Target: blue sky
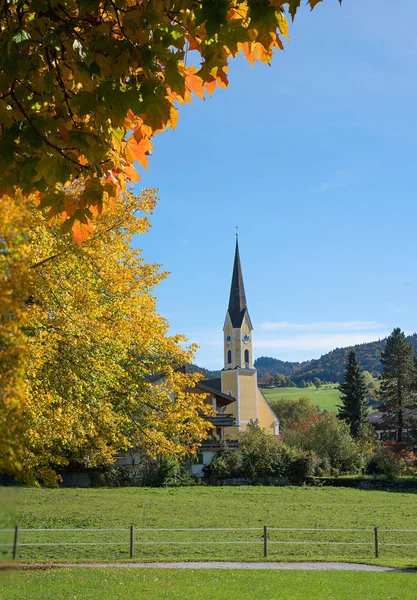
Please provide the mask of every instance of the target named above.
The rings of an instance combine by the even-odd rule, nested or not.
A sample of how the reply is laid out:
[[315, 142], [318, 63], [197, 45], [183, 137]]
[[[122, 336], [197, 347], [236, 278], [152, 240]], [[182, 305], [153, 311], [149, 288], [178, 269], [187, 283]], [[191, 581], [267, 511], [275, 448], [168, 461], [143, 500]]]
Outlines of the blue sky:
[[249, 310], [254, 327], [255, 353], [292, 361], [316, 358], [330, 349], [385, 337], [397, 325], [410, 334], [417, 329], [416, 193], [417, 107], [417, 1], [401, 0], [401, 11], [393, 10], [392, 0], [345, 0], [341, 8], [336, 0], [326, 0], [311, 13], [304, 7], [290, 28], [291, 43], [274, 57], [272, 66], [257, 64], [252, 68], [240, 57], [231, 62], [228, 90], [217, 90], [212, 97], [182, 107], [177, 129], [157, 135], [148, 171], [141, 173], [141, 187], [159, 188], [160, 201], [152, 220], [151, 232], [134, 240], [148, 262], [161, 263], [171, 274], [157, 290], [159, 312], [169, 321], [172, 333], [183, 333], [200, 346], [195, 363], [211, 368], [222, 368], [222, 328], [229, 296], [235, 240], [235, 225], [239, 226], [240, 251]]

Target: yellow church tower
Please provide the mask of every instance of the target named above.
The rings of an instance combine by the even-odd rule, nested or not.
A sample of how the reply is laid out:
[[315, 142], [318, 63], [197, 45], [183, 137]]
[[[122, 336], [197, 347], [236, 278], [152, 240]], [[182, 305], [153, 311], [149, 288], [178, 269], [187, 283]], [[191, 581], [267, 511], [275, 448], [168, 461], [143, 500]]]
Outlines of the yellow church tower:
[[249, 422], [257, 420], [259, 425], [275, 435], [279, 435], [279, 422], [257, 385], [257, 371], [253, 365], [253, 329], [247, 306], [238, 243], [238, 234], [236, 234], [236, 245], [232, 278], [228, 308], [223, 329], [224, 337], [224, 367], [221, 373], [221, 391], [233, 397], [236, 401], [228, 407], [228, 411], [236, 418], [236, 426], [238, 430], [243, 430]]

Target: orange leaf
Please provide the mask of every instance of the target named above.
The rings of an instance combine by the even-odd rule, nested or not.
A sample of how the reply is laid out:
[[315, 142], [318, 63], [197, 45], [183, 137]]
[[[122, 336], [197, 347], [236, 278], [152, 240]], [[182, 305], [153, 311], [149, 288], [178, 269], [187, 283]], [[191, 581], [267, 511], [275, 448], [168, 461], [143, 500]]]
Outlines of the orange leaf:
[[200, 44], [201, 40], [197, 40], [199, 39], [192, 37], [191, 35], [187, 35], [185, 36], [189, 43], [189, 47], [188, 48], [189, 51], [195, 50], [199, 50], [200, 48]]
[[168, 125], [172, 127], [172, 129], [175, 129], [176, 127], [179, 116], [179, 112], [173, 105], [170, 111], [170, 116], [169, 120], [167, 124]]
[[132, 165], [128, 165], [123, 167], [123, 172], [126, 176], [128, 180], [133, 182], [141, 180], [140, 179], [140, 177]]
[[79, 206], [75, 197], [70, 195], [67, 195], [65, 200], [64, 207], [64, 214], [68, 217], [72, 217]]
[[126, 143], [125, 146], [125, 157], [128, 162], [132, 163], [136, 160], [142, 165], [146, 168], [148, 167], [148, 160], [147, 156], [152, 150], [153, 146], [149, 138], [143, 137], [138, 142], [135, 135], [132, 135]]
[[186, 86], [190, 92], [194, 92], [200, 98], [204, 99], [204, 89], [203, 82], [202, 78], [195, 74], [196, 71], [194, 67], [191, 67], [187, 70], [187, 74], [185, 80]]
[[93, 224], [85, 217], [81, 217], [81, 220], [75, 220], [72, 226], [71, 231], [72, 237], [74, 241], [78, 244], [80, 244], [85, 241], [94, 230]]
[[218, 69], [217, 76], [217, 82], [218, 86], [222, 88], [226, 88], [228, 85], [228, 79], [226, 71], [227, 71], [227, 67], [222, 68], [224, 69]]
[[33, 196], [33, 199], [35, 206], [39, 206], [40, 203], [42, 198], [42, 194], [38, 191], [36, 191]]
[[216, 88], [217, 82], [216, 83], [216, 78], [212, 77], [212, 79], [208, 81], [205, 82], [205, 87], [210, 96], [211, 96], [213, 92]]

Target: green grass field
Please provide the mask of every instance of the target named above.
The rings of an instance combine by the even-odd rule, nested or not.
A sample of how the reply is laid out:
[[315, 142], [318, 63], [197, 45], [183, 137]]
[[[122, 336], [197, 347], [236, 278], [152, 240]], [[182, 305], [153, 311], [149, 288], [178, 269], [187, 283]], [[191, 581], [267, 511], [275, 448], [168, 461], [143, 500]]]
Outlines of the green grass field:
[[312, 386], [305, 388], [294, 387], [286, 388], [262, 388], [262, 391], [268, 401], [283, 400], [296, 400], [303, 396], [308, 398], [312, 404], [317, 405], [321, 410], [334, 411], [338, 411], [337, 406], [340, 402], [338, 387], [338, 384], [328, 384], [317, 390]]
[[[135, 524], [135, 560], [159, 560], [264, 560], [261, 527], [266, 524], [271, 527], [367, 529], [367, 532], [270, 532], [268, 560], [340, 560], [368, 562], [398, 566], [417, 566], [416, 547], [381, 546], [379, 559], [374, 559], [373, 526], [383, 529], [417, 529], [417, 495], [413, 493], [356, 490], [347, 488], [279, 487], [202, 487], [183, 488], [55, 489], [20, 488], [21, 528], [48, 529], [21, 533], [21, 542], [33, 544], [21, 548], [20, 557], [26, 561], [47, 560], [97, 560], [126, 561], [129, 557], [129, 524]], [[260, 528], [252, 531], [192, 532], [177, 531], [145, 532], [138, 528]], [[380, 533], [380, 542], [417, 544], [417, 533]], [[275, 541], [361, 542], [354, 546], [316, 544], [312, 545], [271, 544]], [[144, 544], [145, 541], [171, 541], [204, 542], [204, 544], [172, 545]], [[72, 528], [120, 528], [122, 531], [68, 531]], [[205, 544], [210, 541], [245, 542], [237, 545]], [[60, 546], [63, 541], [84, 542], [82, 546]], [[99, 542], [118, 542], [118, 545], [95, 546]], [[35, 545], [47, 541], [55, 545], [43, 547]], [[10, 517], [0, 525], [9, 527], [12, 523]], [[10, 540], [12, 533], [3, 534], [2, 541]], [[48, 531], [53, 528], [61, 528], [65, 531]]]
[[90, 600], [94, 599], [107, 600], [125, 599], [140, 600], [276, 600], [327, 600], [331, 599], [344, 600], [360, 599], [365, 600], [416, 600], [415, 575], [404, 573], [327, 572], [277, 571], [172, 570], [108, 569], [66, 568], [2, 573], [1, 581], [4, 598], [11, 600]]

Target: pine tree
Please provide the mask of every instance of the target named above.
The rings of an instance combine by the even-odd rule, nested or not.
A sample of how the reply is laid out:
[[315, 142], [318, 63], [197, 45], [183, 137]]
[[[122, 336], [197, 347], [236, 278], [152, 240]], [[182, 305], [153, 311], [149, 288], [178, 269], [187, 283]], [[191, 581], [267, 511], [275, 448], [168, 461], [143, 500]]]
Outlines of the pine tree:
[[384, 414], [383, 422], [386, 427], [395, 429], [397, 442], [402, 443], [404, 439], [404, 430], [413, 425], [412, 421], [416, 420], [412, 413], [415, 403], [415, 372], [416, 366], [413, 347], [407, 340], [400, 328], [396, 328], [387, 339], [385, 349], [381, 354], [381, 362], [383, 366], [379, 408]]
[[351, 350], [349, 354], [344, 378], [344, 382], [340, 384], [339, 389], [341, 393], [342, 404], [339, 409], [338, 417], [349, 424], [352, 437], [357, 437], [367, 424], [368, 411], [366, 401], [367, 385], [366, 387], [365, 379], [360, 370], [360, 366], [356, 356], [355, 350]]

